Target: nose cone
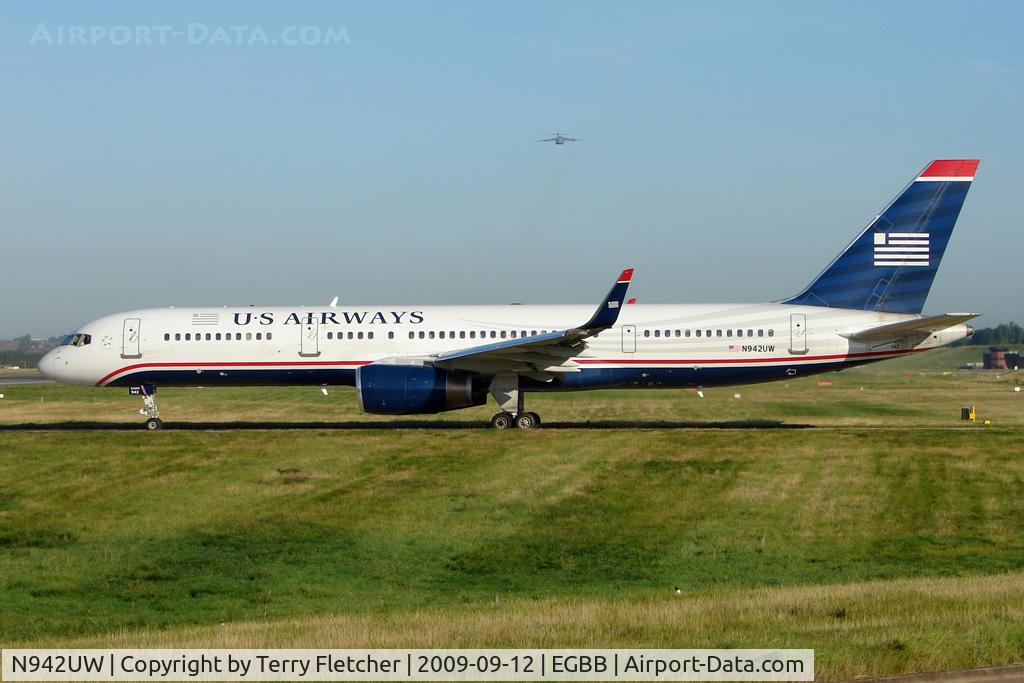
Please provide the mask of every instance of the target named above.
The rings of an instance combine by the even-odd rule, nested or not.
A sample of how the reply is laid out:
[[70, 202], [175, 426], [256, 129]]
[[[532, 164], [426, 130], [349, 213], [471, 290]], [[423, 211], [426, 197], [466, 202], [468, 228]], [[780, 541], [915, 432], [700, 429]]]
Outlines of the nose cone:
[[46, 378], [52, 380], [56, 380], [55, 374], [57, 362], [55, 356], [57, 352], [55, 349], [46, 353], [37, 363], [37, 368], [41, 375]]

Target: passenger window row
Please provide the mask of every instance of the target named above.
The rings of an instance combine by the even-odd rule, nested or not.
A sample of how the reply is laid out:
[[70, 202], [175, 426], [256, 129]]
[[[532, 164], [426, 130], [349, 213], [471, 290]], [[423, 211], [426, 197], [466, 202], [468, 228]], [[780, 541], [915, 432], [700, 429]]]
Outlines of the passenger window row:
[[[243, 340], [250, 341], [255, 340], [259, 341], [266, 340], [272, 340], [272, 332], [258, 332], [254, 333], [250, 332], [243, 333], [239, 332], [233, 333], [201, 333], [197, 332], [195, 333], [173, 333], [174, 341], [201, 341], [205, 339], [207, 341], [239, 341]], [[164, 341], [170, 341], [172, 337], [171, 333], [164, 333]]]
[[[358, 340], [366, 339], [370, 340], [374, 339], [374, 333], [371, 331], [365, 333], [361, 331], [355, 332], [347, 331], [347, 340], [360, 339]], [[326, 335], [327, 339], [331, 340], [335, 338], [335, 333], [332, 331], [328, 331]], [[344, 333], [340, 331], [336, 333], [336, 338], [339, 340], [346, 338]], [[389, 340], [394, 338], [394, 333], [389, 331], [388, 336]]]
[[[643, 334], [644, 338], [689, 338], [774, 337], [774, 329], [729, 328], [727, 329], [644, 329]], [[428, 331], [420, 330], [408, 332], [408, 339], [508, 339], [525, 338], [542, 334], [547, 334], [548, 330], [454, 330]], [[173, 333], [174, 341], [232, 341], [272, 340], [272, 332], [198, 333]], [[374, 333], [358, 331], [337, 332], [329, 331], [325, 334], [327, 339], [374, 340]], [[172, 333], [164, 333], [164, 341], [171, 341]], [[396, 334], [392, 331], [388, 331], [388, 339], [394, 339]], [[79, 345], [89, 342], [76, 339]]]
[[774, 337], [774, 329], [757, 329], [749, 328], [745, 330], [741, 328], [731, 329], [699, 329], [693, 330], [687, 329], [683, 330], [679, 329], [644, 329], [643, 337], [668, 338], [672, 337], [679, 338], [695, 338], [728, 337]]
[[548, 330], [479, 330], [462, 330], [458, 331], [452, 330], [430, 331], [409, 331], [408, 339], [508, 339], [525, 338], [541, 334], [547, 334]]
[[[514, 339], [547, 334], [548, 330], [457, 330], [425, 331], [421, 330], [408, 332], [408, 339]], [[272, 340], [272, 332], [199, 333], [195, 333], [173, 333], [173, 339], [177, 341], [200, 341], [204, 339], [208, 341], [220, 341], [243, 340], [243, 334], [245, 340]], [[329, 340], [374, 340], [374, 332], [353, 331], [341, 332], [327, 331], [325, 337]], [[393, 340], [396, 336], [394, 331], [389, 331], [386, 338]], [[164, 341], [171, 341], [172, 333], [164, 333]]]

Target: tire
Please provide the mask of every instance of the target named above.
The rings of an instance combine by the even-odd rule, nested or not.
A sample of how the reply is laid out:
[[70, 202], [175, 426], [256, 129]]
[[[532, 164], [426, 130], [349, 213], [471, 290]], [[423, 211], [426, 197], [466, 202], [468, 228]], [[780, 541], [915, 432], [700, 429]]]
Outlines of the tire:
[[509, 413], [503, 413], [499, 413], [492, 417], [491, 425], [494, 429], [503, 430], [513, 427], [514, 423], [514, 417]]
[[521, 430], [529, 430], [534, 428], [538, 424], [533, 413], [525, 412], [515, 417], [515, 426]]
[[540, 427], [542, 425], [540, 416], [537, 413], [533, 412], [526, 413], [531, 415], [534, 421], [534, 427]]
[[147, 431], [154, 431], [162, 429], [162, 421], [158, 418], [151, 418], [146, 421], [144, 426]]

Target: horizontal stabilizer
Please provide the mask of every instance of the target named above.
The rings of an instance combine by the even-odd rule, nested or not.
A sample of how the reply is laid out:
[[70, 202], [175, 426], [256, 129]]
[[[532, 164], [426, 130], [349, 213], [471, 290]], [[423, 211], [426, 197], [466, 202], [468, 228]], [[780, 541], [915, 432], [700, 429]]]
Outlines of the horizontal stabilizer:
[[925, 334], [940, 331], [978, 317], [979, 314], [969, 313], [951, 313], [908, 320], [849, 333], [841, 334], [852, 341], [865, 342], [894, 339], [916, 333]]

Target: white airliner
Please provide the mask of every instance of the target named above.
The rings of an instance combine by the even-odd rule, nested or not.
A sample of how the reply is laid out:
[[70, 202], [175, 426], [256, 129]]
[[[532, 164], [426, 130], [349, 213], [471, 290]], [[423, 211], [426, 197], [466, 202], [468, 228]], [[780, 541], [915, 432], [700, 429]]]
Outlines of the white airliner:
[[633, 269], [623, 271], [599, 305], [406, 306], [144, 309], [104, 317], [80, 327], [38, 363], [42, 375], [63, 383], [126, 388], [143, 398], [147, 430], [162, 427], [154, 395], [159, 386], [354, 385], [362, 411], [379, 414], [428, 414], [480, 405], [492, 394], [501, 410], [491, 421], [495, 429], [539, 426], [539, 416], [524, 409], [524, 393], [614, 388], [712, 387], [778, 380], [820, 373], [937, 348], [973, 334], [966, 322], [977, 314], [954, 313], [924, 317], [920, 313], [979, 163], [975, 160], [937, 160], [927, 166], [802, 293], [781, 302], [756, 304], [640, 305], [625, 297]]

